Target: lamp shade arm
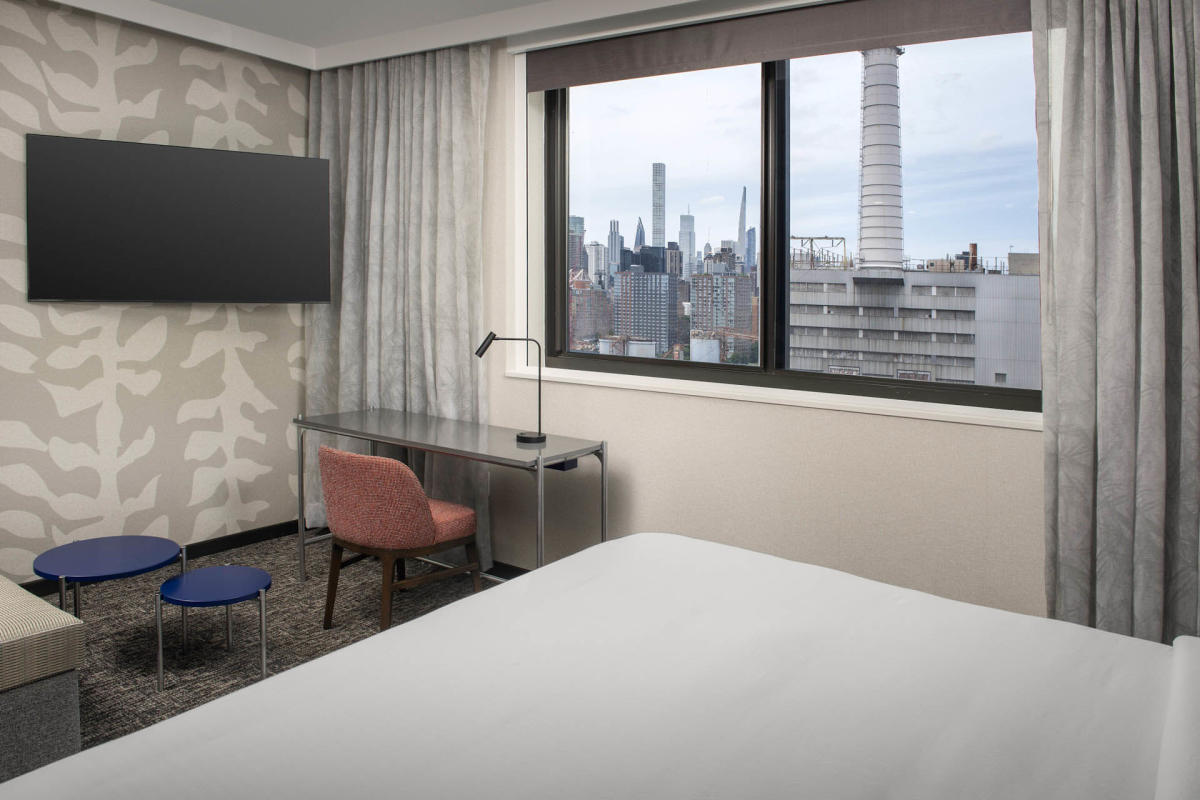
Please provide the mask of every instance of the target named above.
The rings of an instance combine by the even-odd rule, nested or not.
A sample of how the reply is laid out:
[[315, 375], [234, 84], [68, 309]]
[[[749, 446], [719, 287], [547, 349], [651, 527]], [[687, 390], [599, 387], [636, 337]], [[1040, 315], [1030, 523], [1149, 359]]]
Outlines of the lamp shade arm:
[[530, 337], [507, 337], [493, 336], [489, 333], [489, 340], [485, 343], [490, 346], [490, 340], [507, 341], [519, 341], [530, 342], [536, 345], [538, 350], [537, 367], [538, 399], [538, 416], [537, 431], [540, 435], [542, 431], [542, 347], [539, 341]]

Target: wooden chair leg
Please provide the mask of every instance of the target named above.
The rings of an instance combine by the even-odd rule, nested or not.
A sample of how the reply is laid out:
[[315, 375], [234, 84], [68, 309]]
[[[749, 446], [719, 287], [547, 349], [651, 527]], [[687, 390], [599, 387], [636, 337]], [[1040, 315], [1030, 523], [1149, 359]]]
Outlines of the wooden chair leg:
[[406, 577], [406, 566], [404, 558], [396, 558], [395, 575], [396, 582], [404, 581]]
[[481, 590], [481, 572], [479, 560], [478, 546], [473, 543], [466, 546], [466, 556], [468, 564], [474, 565], [474, 569], [470, 570], [473, 580], [473, 591], [477, 593]]
[[391, 622], [391, 615], [393, 580], [395, 565], [395, 555], [381, 555], [383, 579], [382, 581], [380, 631], [389, 629]]
[[343, 548], [336, 543], [331, 546], [331, 557], [327, 589], [327, 596], [323, 624], [323, 628], [328, 629], [332, 627], [332, 618], [342, 559]]

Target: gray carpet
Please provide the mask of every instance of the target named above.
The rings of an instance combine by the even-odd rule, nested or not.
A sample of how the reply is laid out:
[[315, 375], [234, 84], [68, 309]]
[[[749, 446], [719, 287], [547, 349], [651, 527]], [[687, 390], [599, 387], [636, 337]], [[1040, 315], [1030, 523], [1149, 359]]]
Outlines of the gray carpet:
[[[175, 565], [144, 575], [84, 587], [81, 613], [86, 626], [86, 656], [80, 675], [82, 740], [85, 749], [147, 726], [259, 680], [258, 617], [256, 601], [233, 605], [233, 647], [229, 652], [224, 647], [224, 607], [189, 609], [189, 652], [181, 652], [180, 608], [164, 604], [164, 692], [156, 690], [154, 596], [160, 583], [179, 572]], [[309, 547], [309, 578], [302, 584], [297, 580], [295, 536], [288, 536], [188, 561], [190, 569], [217, 564], [242, 564], [263, 568], [273, 576], [273, 587], [267, 592], [268, 668], [273, 675], [378, 632], [380, 569], [378, 561], [364, 560], [342, 569], [332, 630], [321, 629], [330, 549], [326, 543]], [[472, 580], [463, 574], [393, 595], [393, 627], [472, 593]], [[421, 562], [408, 561], [408, 576], [432, 569]]]

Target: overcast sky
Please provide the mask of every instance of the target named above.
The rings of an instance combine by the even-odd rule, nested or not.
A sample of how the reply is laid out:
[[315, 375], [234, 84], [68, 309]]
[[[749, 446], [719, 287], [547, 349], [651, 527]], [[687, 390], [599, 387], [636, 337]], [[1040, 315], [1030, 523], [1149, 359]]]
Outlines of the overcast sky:
[[[1025, 33], [909, 46], [900, 58], [902, 138], [906, 254], [914, 258], [935, 258], [966, 249], [968, 242], [977, 242], [984, 257], [1037, 250], [1036, 147], [1031, 39]], [[679, 215], [690, 209], [696, 220], [696, 247], [737, 237], [738, 205], [743, 185], [748, 187], [747, 227], [758, 227], [760, 180], [760, 66], [751, 65], [573, 88], [570, 100], [570, 213], [585, 217], [586, 241], [607, 241], [609, 219], [618, 219], [627, 247], [631, 247], [639, 215], [651, 242], [651, 163], [666, 163], [666, 233], [668, 241], [678, 240]], [[796, 60], [791, 63], [791, 220], [793, 234], [844, 236], [851, 251], [857, 251], [859, 122], [861, 95], [861, 55], [856, 52]]]

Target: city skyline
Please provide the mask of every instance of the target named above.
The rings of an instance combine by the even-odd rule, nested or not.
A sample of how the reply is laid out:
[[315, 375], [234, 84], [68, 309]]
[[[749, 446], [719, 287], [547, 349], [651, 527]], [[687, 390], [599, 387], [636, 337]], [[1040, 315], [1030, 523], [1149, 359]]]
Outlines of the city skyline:
[[[916, 45], [906, 49], [901, 68], [901, 118], [903, 123], [905, 255], [914, 259], [941, 258], [978, 241], [981, 256], [992, 258], [1037, 250], [1036, 170], [1031, 43], [1028, 33]], [[616, 218], [629, 243], [637, 218], [653, 218], [653, 163], [665, 163], [665, 238], [678, 242], [680, 214], [694, 217], [695, 249], [738, 238], [738, 207], [743, 187], [747, 189], [746, 227], [759, 227], [759, 66], [749, 65], [653, 78], [653, 88], [631, 80], [572, 89], [571, 214], [585, 217], [586, 241], [605, 242], [609, 221]], [[859, 106], [861, 99], [861, 53], [851, 52], [792, 61], [791, 129], [792, 234], [844, 236], [851, 250], [858, 249]], [[630, 122], [643, 102], [655, 107], [664, 124], [639, 127]], [[678, 130], [673, 118], [705, 123], [696, 134]], [[689, 100], [701, 96], [704, 115], [689, 114]], [[635, 131], [637, 136], [604, 136], [615, 127]], [[963, 86], [984, 87], [983, 91], [962, 92]]]
[[[890, 46], [795, 61], [791, 83], [790, 195], [793, 250], [788, 262], [787, 319], [786, 364], [789, 369], [932, 382], [1037, 388], [1040, 384], [1040, 355], [1036, 149], [1031, 140], [1033, 99], [1027, 66], [1028, 34], [901, 48]], [[648, 79], [662, 100], [652, 117], [656, 124], [622, 128], [613, 98], [637, 104], [636, 81], [604, 86], [573, 106], [572, 127], [587, 127], [582, 147], [571, 147], [568, 248], [574, 260], [582, 231], [620, 228], [637, 219], [634, 246], [603, 258], [619, 264], [587, 280], [573, 271], [567, 316], [572, 349], [599, 354], [734, 364], [758, 363], [760, 310], [755, 247], [756, 183], [730, 180], [760, 146], [750, 141], [760, 115], [730, 81], [748, 86], [749, 71], [735, 68], [711, 71], [726, 81], [706, 80], [701, 113], [676, 126], [671, 103], [689, 95], [674, 77]], [[1013, 90], [1010, 107], [1001, 95], [986, 96], [986, 107], [973, 108], [980, 70], [998, 74]], [[678, 250], [664, 249], [667, 208], [680, 246], [705, 253], [691, 270]], [[713, 202], [693, 206], [692, 196], [719, 185], [731, 195], [709, 195]], [[599, 108], [606, 121], [597, 127], [580, 123]], [[647, 243], [642, 221], [648, 202], [653, 245]], [[719, 164], [694, 160], [700, 153], [724, 157]], [[961, 83], [962, 70], [972, 71], [970, 87]], [[642, 174], [628, 182], [620, 174], [628, 170]], [[598, 243], [587, 248], [597, 258], [604, 249]]]

